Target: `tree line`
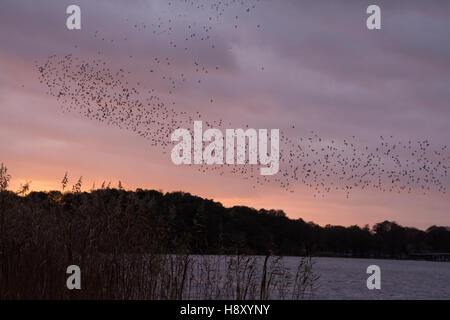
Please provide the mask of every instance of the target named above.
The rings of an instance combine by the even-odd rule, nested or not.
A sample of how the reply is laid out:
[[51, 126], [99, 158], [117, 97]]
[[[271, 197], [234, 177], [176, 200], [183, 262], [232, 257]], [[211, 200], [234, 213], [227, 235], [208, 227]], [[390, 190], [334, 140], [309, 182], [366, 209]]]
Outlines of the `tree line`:
[[384, 221], [376, 224], [372, 227], [319, 225], [299, 219], [289, 219], [282, 210], [258, 210], [244, 206], [224, 207], [221, 203], [182, 192], [163, 193], [159, 191], [138, 189], [134, 191], [108, 188], [86, 192], [78, 190], [67, 192], [54, 191], [46, 192], [33, 192], [23, 195], [9, 191], [2, 191], [0, 198], [0, 227], [2, 231], [2, 237], [22, 237], [40, 233], [54, 233], [55, 238], [63, 229], [67, 241], [73, 238], [72, 248], [82, 249], [84, 241], [93, 241], [106, 251], [115, 248], [131, 252], [143, 252], [157, 248], [169, 252], [184, 250], [196, 254], [232, 254], [239, 253], [264, 255], [270, 252], [277, 255], [298, 256], [310, 255], [394, 258], [406, 258], [413, 254], [429, 252], [450, 252], [450, 228], [442, 226], [432, 226], [426, 230], [402, 226], [392, 221]]

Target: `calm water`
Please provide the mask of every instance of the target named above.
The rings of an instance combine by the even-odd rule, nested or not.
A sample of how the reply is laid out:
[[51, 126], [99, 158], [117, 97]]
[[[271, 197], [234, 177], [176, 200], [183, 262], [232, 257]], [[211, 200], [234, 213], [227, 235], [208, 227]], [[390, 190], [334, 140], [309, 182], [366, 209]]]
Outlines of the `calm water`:
[[[342, 258], [313, 258], [314, 263], [313, 272], [320, 277], [315, 283], [312, 297], [307, 295], [306, 299], [334, 299], [338, 300], [349, 299], [450, 299], [450, 262], [413, 261], [403, 260], [389, 260]], [[369, 290], [366, 283], [369, 276], [366, 272], [369, 265], [376, 265], [380, 267], [381, 273], [381, 290]], [[227, 256], [196, 256], [199, 261], [206, 259], [211, 262], [215, 261], [212, 265], [217, 266], [218, 273], [225, 276], [227, 268]], [[284, 267], [288, 269], [290, 274], [295, 276], [301, 257], [285, 257], [282, 259]], [[260, 270], [264, 262], [264, 256], [256, 256], [256, 262]], [[223, 289], [220, 297], [224, 299], [231, 299]], [[271, 295], [271, 299], [277, 299], [278, 291], [274, 290]], [[292, 287], [292, 282], [290, 282], [288, 292]], [[288, 299], [293, 296], [288, 294], [286, 298]], [[223, 287], [223, 283], [218, 286]]]
[[[409, 261], [342, 258], [315, 258], [316, 263], [314, 269], [320, 276], [314, 298], [319, 299], [450, 299], [450, 262]], [[367, 290], [366, 281], [369, 276], [365, 271], [369, 265], [378, 265], [381, 269], [381, 290]], [[287, 265], [295, 265], [298, 258], [286, 256], [285, 261]]]

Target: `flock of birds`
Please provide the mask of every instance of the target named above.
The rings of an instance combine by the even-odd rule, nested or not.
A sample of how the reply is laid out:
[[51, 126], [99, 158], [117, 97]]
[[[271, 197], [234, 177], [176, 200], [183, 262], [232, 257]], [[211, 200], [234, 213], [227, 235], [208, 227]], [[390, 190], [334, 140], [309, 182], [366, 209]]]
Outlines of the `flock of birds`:
[[[35, 62], [42, 82], [48, 89], [47, 93], [59, 101], [64, 111], [76, 112], [87, 118], [133, 132], [149, 141], [150, 145], [167, 154], [173, 146], [170, 136], [176, 128], [192, 128], [194, 120], [202, 120], [204, 129], [213, 128], [235, 128], [231, 122], [220, 119], [212, 119], [207, 115], [178, 107], [176, 97], [177, 89], [202, 85], [208, 75], [220, 72], [220, 65], [202, 64], [198, 58], [179, 69], [171, 57], [154, 56], [142, 67], [142, 61], [137, 62], [149, 80], [158, 85], [153, 87], [144, 80], [138, 81], [130, 69], [111, 65], [103, 52], [99, 50], [96, 58], [83, 58], [72, 53], [64, 56], [53, 55], [41, 62]], [[351, 191], [357, 189], [377, 189], [384, 192], [446, 192], [450, 158], [447, 146], [435, 146], [428, 140], [398, 141], [392, 136], [378, 136], [376, 145], [364, 146], [354, 136], [347, 139], [331, 139], [312, 132], [306, 137], [295, 139], [282, 130], [280, 136], [280, 169], [278, 174], [273, 176], [260, 176], [259, 165], [191, 165], [201, 172], [236, 176], [251, 182], [253, 188], [267, 184], [275, 184], [286, 191], [293, 192], [299, 184], [310, 188], [315, 196], [324, 196], [329, 192], [343, 191], [348, 197]], [[207, 43], [206, 49], [216, 51], [214, 27], [227, 13], [227, 9], [233, 8], [233, 15], [238, 9], [243, 15], [250, 14], [261, 0], [226, 0], [205, 2], [196, 0], [179, 0], [179, 4], [173, 1], [167, 3], [168, 9], [176, 7], [180, 12], [167, 18], [160, 18], [154, 23], [134, 23], [129, 27], [136, 32], [145, 32], [168, 39], [167, 47], [185, 52], [187, 59], [192, 58], [191, 48]], [[207, 12], [207, 23], [201, 24], [190, 20], [184, 6]], [[128, 37], [109, 39], [98, 30], [91, 37], [97, 41], [117, 45], [121, 42], [130, 41]], [[170, 37], [175, 33], [180, 34], [179, 27], [183, 26], [186, 36], [181, 44]], [[238, 30], [240, 15], [234, 15], [229, 28]], [[133, 63], [134, 58], [131, 54], [123, 63]], [[215, 100], [212, 96], [207, 103], [214, 104]]]

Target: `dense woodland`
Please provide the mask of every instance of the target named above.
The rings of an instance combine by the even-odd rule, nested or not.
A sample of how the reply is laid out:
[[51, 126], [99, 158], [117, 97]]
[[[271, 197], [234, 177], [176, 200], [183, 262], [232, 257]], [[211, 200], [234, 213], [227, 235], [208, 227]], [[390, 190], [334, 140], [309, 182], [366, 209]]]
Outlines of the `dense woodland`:
[[8, 191], [3, 191], [0, 200], [0, 223], [2, 237], [11, 237], [11, 240], [23, 237], [32, 237], [38, 233], [50, 235], [56, 227], [68, 237], [74, 237], [71, 241], [73, 247], [83, 248], [86, 241], [95, 242], [106, 251], [114, 247], [129, 252], [152, 250], [156, 247], [169, 252], [182, 250], [198, 254], [230, 254], [234, 253], [263, 254], [270, 252], [279, 255], [314, 255], [401, 258], [405, 258], [414, 253], [435, 252], [450, 252], [450, 228], [433, 226], [424, 231], [414, 228], [404, 227], [394, 222], [386, 221], [376, 224], [372, 228], [355, 226], [346, 227], [328, 225], [324, 227], [299, 219], [289, 219], [282, 210], [257, 210], [243, 206], [227, 208], [216, 202], [181, 192], [167, 193], [151, 190], [128, 191], [117, 189], [102, 189], [89, 192], [32, 192], [24, 196]]
[[[297, 299], [304, 297], [307, 292], [312, 292], [317, 278], [314, 272], [312, 256], [334, 256], [400, 258], [410, 258], [417, 253], [450, 252], [450, 231], [448, 227], [432, 226], [425, 231], [400, 226], [394, 222], [385, 221], [370, 227], [321, 226], [299, 219], [290, 219], [281, 210], [257, 210], [247, 207], [226, 208], [219, 203], [181, 192], [167, 193], [151, 190], [126, 191], [120, 185], [114, 190], [104, 183], [100, 189], [82, 192], [82, 178], [68, 191], [64, 191], [67, 186], [67, 173], [62, 182], [62, 191], [30, 192], [28, 183], [15, 192], [8, 190], [10, 178], [5, 167], [0, 165], [0, 298], [5, 299], [190, 299], [194, 298], [213, 299], [224, 297], [235, 299], [265, 299], [275, 296]], [[74, 264], [83, 268], [83, 290], [71, 291], [66, 288], [66, 267]], [[284, 267], [280, 257], [289, 255], [308, 256], [300, 259], [297, 271], [293, 274]], [[257, 255], [265, 255], [264, 266], [257, 262]], [[226, 270], [223, 274], [219, 266], [225, 266]]]

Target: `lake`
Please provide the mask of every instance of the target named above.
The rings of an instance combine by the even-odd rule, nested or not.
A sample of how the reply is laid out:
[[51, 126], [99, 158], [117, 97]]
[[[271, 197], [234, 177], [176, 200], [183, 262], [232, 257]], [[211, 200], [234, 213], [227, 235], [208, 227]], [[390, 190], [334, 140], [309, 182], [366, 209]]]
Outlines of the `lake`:
[[[272, 256], [270, 261], [281, 261], [281, 265], [268, 262], [266, 281], [271, 273], [276, 275], [271, 283], [277, 285], [270, 287], [268, 299], [334, 299], [338, 300], [347, 299], [450, 299], [450, 262], [440, 262], [409, 260], [392, 260], [345, 258], [329, 258], [321, 257], [313, 258], [313, 273], [320, 278], [314, 282], [312, 291], [308, 285], [304, 295], [294, 295], [297, 269], [303, 258], [297, 257], [284, 257], [280, 260]], [[259, 289], [261, 284], [264, 256], [249, 256], [242, 258], [239, 269], [236, 264], [236, 256], [190, 256], [193, 260], [193, 268], [194, 280], [190, 285], [191, 290], [184, 298], [189, 299], [236, 299], [236, 289], [238, 284], [242, 291], [247, 282], [250, 293], [240, 299], [259, 299]], [[381, 279], [381, 289], [368, 290], [367, 285], [367, 279], [372, 275], [366, 273], [367, 268], [372, 265], [380, 267]]]
[[[314, 271], [320, 276], [314, 296], [315, 299], [450, 299], [450, 262], [413, 261], [405, 260], [387, 260], [343, 258], [315, 258]], [[378, 265], [381, 270], [381, 290], [368, 290], [366, 284], [367, 279], [370, 275], [366, 274], [366, 270], [369, 265]], [[286, 265], [295, 265], [299, 258], [293, 257], [284, 257]]]

